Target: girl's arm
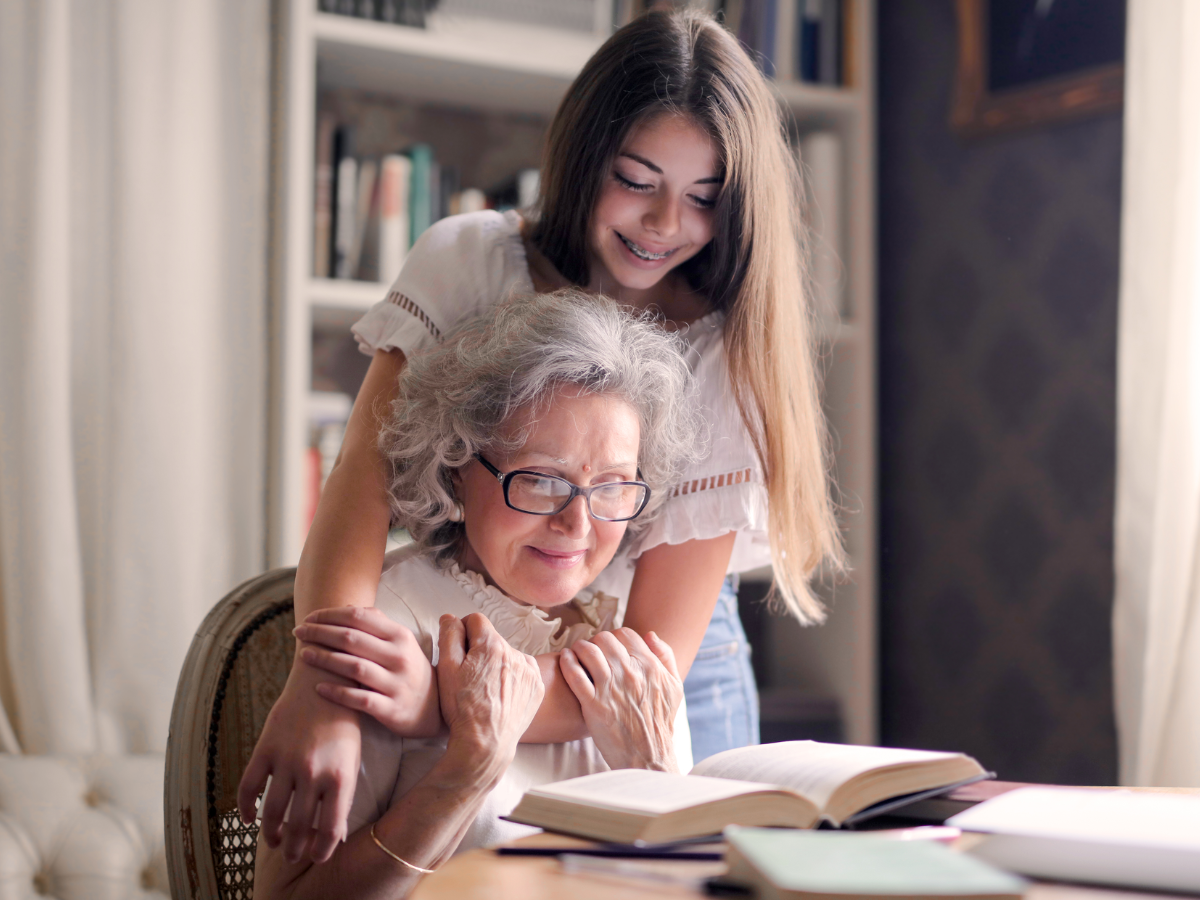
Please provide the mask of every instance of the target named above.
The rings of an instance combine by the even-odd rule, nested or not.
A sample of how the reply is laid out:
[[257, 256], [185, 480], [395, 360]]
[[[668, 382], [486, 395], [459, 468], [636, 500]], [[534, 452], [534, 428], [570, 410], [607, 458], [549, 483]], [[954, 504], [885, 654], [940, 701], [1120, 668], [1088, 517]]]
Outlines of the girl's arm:
[[[275, 848], [282, 840], [287, 858], [325, 861], [343, 836], [359, 765], [361, 737], [356, 713], [321, 698], [314, 688], [331, 676], [304, 663], [297, 655], [283, 692], [270, 713], [239, 788], [239, 807], [244, 821], [254, 821], [255, 802], [270, 775], [273, 783], [262, 809], [262, 833], [268, 845]], [[376, 447], [381, 423], [396, 396], [398, 376], [406, 361], [403, 353], [397, 350], [376, 352], [352, 410], [338, 459], [328, 478], [298, 566], [294, 599], [298, 623], [316, 609], [343, 606], [373, 607], [391, 518], [386, 496], [386, 466]], [[426, 723], [428, 734], [436, 733], [439, 722]], [[285, 825], [282, 819], [290, 801], [293, 809]], [[320, 819], [316, 828], [311, 827], [319, 807]]]
[[[691, 541], [676, 545], [663, 544], [648, 550], [638, 558], [623, 625], [645, 637], [651, 630], [672, 648], [681, 678], [686, 678], [709, 623], [731, 556], [736, 533], [730, 532], [715, 538]], [[537, 658], [546, 688], [545, 699], [522, 741], [528, 743], [554, 743], [577, 739], [588, 734], [578, 702], [559, 670], [559, 654], [546, 654]]]

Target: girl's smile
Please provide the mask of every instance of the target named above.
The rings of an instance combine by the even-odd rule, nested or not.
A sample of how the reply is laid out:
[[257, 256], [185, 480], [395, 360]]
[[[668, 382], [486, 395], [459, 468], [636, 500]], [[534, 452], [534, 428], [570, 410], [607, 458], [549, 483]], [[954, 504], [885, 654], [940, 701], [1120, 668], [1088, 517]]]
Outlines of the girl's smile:
[[713, 208], [722, 183], [715, 146], [706, 132], [685, 116], [662, 114], [634, 128], [612, 164], [608, 178], [604, 181], [593, 213], [590, 246], [591, 288], [639, 306], [660, 303], [667, 287], [662, 280], [671, 271], [701, 251], [713, 238]]

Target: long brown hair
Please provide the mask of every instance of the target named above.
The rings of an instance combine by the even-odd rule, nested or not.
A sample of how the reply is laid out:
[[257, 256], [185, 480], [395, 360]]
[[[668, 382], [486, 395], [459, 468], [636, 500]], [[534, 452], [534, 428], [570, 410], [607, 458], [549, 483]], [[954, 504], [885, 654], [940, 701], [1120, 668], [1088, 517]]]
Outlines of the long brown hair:
[[820, 406], [810, 299], [805, 280], [805, 234], [800, 215], [801, 181], [772, 90], [736, 39], [710, 17], [694, 10], [649, 12], [618, 31], [592, 56], [568, 91], [551, 126], [543, 162], [539, 216], [530, 233], [531, 240], [566, 279], [583, 286], [589, 282], [587, 237], [595, 203], [613, 160], [633, 128], [660, 113], [686, 114], [712, 137], [723, 171], [723, 186], [717, 198], [712, 243], [680, 268], [692, 288], [727, 314], [724, 337], [734, 394], [765, 475], [776, 592], [791, 612], [806, 623], [823, 619], [823, 607], [810, 588], [809, 579], [823, 559], [840, 568], [843, 552], [830, 492], [826, 423]]

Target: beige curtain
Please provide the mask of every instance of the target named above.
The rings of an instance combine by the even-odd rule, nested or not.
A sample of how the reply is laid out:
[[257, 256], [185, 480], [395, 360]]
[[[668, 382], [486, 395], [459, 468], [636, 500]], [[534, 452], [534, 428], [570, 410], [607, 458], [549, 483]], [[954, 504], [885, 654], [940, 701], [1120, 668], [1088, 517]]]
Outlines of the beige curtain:
[[1114, 616], [1115, 690], [1123, 784], [1200, 786], [1200, 323], [1200, 53], [1200, 4], [1190, 0], [1129, 0], [1128, 21], [1121, 274], [1118, 352], [1118, 455], [1115, 535], [1116, 597]]
[[264, 527], [267, 165], [269, 0], [4, 0], [0, 5], [0, 694], [7, 716], [0, 723], [0, 747], [31, 752], [162, 751], [179, 666], [198, 621], [222, 593], [262, 567]]

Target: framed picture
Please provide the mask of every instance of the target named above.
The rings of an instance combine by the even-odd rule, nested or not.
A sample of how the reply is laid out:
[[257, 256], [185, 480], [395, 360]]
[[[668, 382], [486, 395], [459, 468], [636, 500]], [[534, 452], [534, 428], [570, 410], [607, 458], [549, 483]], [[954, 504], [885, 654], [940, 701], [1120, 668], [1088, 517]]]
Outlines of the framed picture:
[[962, 137], [979, 137], [1089, 116], [1120, 109], [1123, 97], [1125, 22], [1125, 0], [956, 0], [959, 35], [958, 69], [950, 120], [952, 128]]

